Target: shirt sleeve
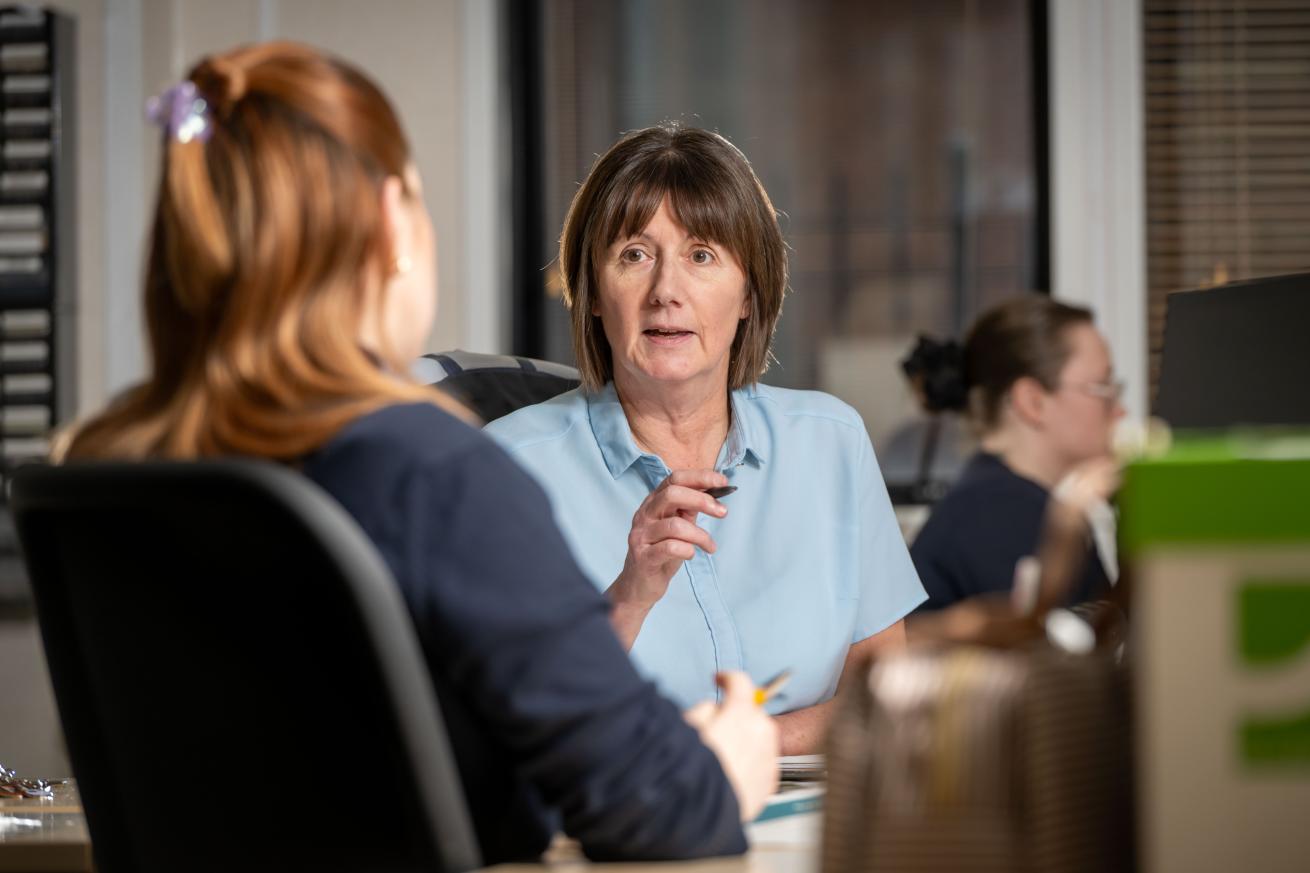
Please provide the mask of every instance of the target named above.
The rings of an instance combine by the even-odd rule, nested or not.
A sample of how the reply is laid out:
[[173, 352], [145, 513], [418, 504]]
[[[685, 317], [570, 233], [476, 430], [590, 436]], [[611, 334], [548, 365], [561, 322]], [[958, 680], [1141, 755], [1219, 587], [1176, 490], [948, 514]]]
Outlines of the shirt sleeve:
[[861, 428], [857, 447], [856, 482], [859, 497], [860, 545], [858, 614], [851, 643], [856, 643], [885, 629], [906, 616], [927, 598], [904, 542], [867, 432]]
[[411, 477], [408, 516], [430, 521], [411, 558], [420, 567], [424, 588], [417, 617], [434, 643], [439, 667], [547, 804], [562, 811], [564, 829], [595, 859], [670, 859], [740, 853], [747, 849], [735, 795], [718, 761], [674, 706], [638, 675], [609, 625], [607, 603], [578, 568], [555, 525], [544, 492], [497, 447], [487, 441], [453, 462]]

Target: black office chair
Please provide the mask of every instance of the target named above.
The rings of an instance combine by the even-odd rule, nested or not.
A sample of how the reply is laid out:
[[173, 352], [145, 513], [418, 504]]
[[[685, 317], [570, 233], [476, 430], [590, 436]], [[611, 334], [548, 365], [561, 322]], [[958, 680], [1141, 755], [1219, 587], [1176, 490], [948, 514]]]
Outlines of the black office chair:
[[411, 871], [461, 873], [481, 863], [428, 671], [401, 593], [371, 543], [338, 505], [309, 481], [285, 468], [253, 460], [195, 463], [89, 464], [22, 468], [13, 479], [12, 505], [32, 584], [53, 683], [100, 873], [258, 870]]
[[416, 360], [412, 368], [414, 378], [426, 384], [434, 384], [461, 402], [487, 423], [525, 406], [541, 402], [579, 386], [581, 377], [575, 367], [519, 356], [497, 355], [456, 350], [426, 355]]

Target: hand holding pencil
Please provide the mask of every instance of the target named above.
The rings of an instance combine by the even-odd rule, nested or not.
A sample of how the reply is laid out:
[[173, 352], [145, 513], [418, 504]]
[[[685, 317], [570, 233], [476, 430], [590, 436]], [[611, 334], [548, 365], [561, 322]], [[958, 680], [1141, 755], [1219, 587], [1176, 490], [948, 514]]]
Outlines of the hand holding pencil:
[[702, 742], [715, 753], [736, 795], [742, 822], [753, 820], [778, 785], [779, 732], [775, 721], [765, 713], [758, 699], [766, 687], [757, 689], [753, 681], [742, 671], [718, 673], [716, 680], [723, 693], [721, 704], [706, 701], [686, 711], [683, 717], [699, 732]]

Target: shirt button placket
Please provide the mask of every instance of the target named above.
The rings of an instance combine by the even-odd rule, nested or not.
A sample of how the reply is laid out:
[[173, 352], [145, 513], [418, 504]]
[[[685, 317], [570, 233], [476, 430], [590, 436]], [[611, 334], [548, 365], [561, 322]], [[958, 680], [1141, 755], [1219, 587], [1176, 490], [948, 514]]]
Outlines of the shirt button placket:
[[[693, 595], [710, 634], [715, 660], [714, 672], [741, 669], [740, 647], [737, 638], [735, 626], [718, 585], [716, 572], [710, 555], [697, 548], [692, 558], [683, 564], [682, 570], [686, 575]], [[655, 456], [646, 456], [644, 465], [650, 489], [656, 488], [671, 473], [666, 465]], [[721, 698], [721, 693], [716, 687], [715, 694], [717, 699]]]

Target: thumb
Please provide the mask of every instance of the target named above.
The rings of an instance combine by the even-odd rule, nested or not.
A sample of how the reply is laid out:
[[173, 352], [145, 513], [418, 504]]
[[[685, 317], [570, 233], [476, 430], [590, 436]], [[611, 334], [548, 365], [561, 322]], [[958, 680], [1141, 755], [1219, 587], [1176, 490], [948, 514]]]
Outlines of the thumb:
[[683, 712], [684, 720], [691, 726], [699, 731], [711, 722], [718, 708], [710, 701], [704, 701]]

